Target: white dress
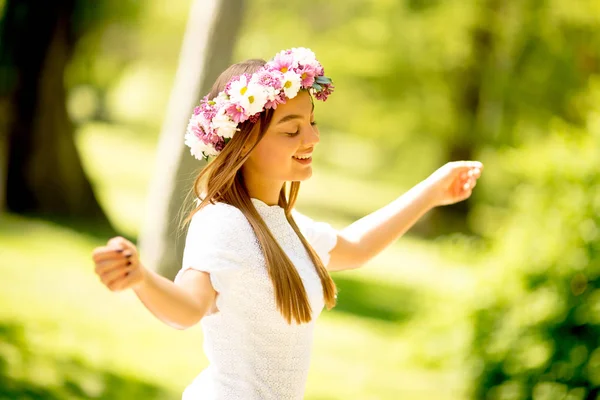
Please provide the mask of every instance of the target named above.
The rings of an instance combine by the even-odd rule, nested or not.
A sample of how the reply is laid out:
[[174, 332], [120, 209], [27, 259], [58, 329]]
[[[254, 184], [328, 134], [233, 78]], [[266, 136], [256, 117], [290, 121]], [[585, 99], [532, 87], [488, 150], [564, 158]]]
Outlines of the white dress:
[[[194, 215], [188, 229], [182, 267], [175, 280], [186, 270], [190, 268], [210, 273], [211, 284], [218, 293], [216, 300], [218, 312], [204, 317], [201, 321], [204, 337], [204, 350], [210, 364], [184, 391], [182, 400], [282, 400], [303, 398], [310, 361], [314, 324], [324, 305], [322, 286], [318, 275], [300, 240], [285, 218], [284, 211], [280, 206], [270, 206], [253, 197], [252, 202], [278, 242], [299, 272], [312, 307], [313, 319], [310, 323], [299, 325], [288, 325], [276, 307], [274, 291], [259, 244], [249, 223], [241, 211], [224, 203], [210, 204]], [[325, 264], [329, 262], [329, 253], [336, 243], [336, 231], [328, 224], [314, 221], [294, 210], [293, 216], [303, 234]]]

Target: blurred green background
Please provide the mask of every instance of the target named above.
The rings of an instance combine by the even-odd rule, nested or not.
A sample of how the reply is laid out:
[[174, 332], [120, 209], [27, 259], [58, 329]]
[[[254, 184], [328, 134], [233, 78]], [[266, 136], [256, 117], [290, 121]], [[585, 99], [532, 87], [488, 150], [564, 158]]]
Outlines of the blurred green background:
[[[447, 161], [474, 158], [485, 163], [484, 173], [470, 201], [430, 212], [412, 231], [361, 270], [333, 275], [340, 289], [339, 305], [318, 320], [306, 399], [600, 399], [600, 78], [600, 3], [596, 0], [313, 0], [248, 0], [233, 61], [258, 57], [268, 59], [281, 49], [302, 46], [313, 49], [336, 85], [336, 93], [315, 111], [322, 132], [312, 179], [302, 186], [298, 209], [340, 228], [394, 199]], [[47, 1], [49, 9], [71, 4], [70, 30], [63, 43], [69, 51], [53, 50], [58, 61], [39, 71], [18, 71], [19, 59], [7, 55], [29, 52], [24, 38], [10, 35], [37, 2], [0, 0], [1, 26], [0, 146], [3, 212], [0, 216], [0, 399], [175, 399], [207, 363], [201, 348], [202, 330], [175, 331], [154, 319], [131, 293], [110, 294], [94, 276], [89, 252], [117, 232], [135, 240], [142, 224], [149, 183], [155, 168], [157, 143], [174, 79], [191, 1]], [[26, 158], [29, 150], [62, 161], [64, 146], [47, 146], [48, 136], [61, 134], [73, 138], [92, 189], [104, 214], [92, 206], [61, 214], [20, 193], [14, 177], [24, 173], [13, 159]], [[28, 126], [29, 116], [16, 115], [15, 84], [21, 76], [41, 76], [56, 67], [63, 78], [50, 84], [33, 112], [56, 110], [38, 118], [54, 125]], [[26, 30], [33, 36], [53, 13], [46, 13]], [[44, 132], [34, 141], [24, 140], [27, 128]], [[26, 153], [16, 155], [11, 144], [19, 143]], [[53, 122], [64, 108], [66, 124]], [[79, 160], [62, 167], [74, 172]], [[83, 193], [81, 204], [94, 204]]]

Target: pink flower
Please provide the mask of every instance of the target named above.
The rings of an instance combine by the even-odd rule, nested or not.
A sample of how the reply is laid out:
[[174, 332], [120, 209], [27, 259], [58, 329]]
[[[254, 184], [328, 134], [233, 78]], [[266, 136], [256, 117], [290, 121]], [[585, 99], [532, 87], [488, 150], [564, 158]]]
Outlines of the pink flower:
[[206, 108], [201, 111], [201, 113], [203, 118], [207, 121], [211, 121], [216, 115], [216, 109], [212, 108]]
[[240, 105], [236, 104], [231, 104], [231, 105], [227, 107], [226, 112], [231, 118], [235, 123], [239, 123], [243, 122], [247, 119], [246, 117], [244, 108]]
[[301, 83], [302, 87], [307, 88], [312, 86], [315, 80], [315, 76], [317, 72], [316, 68], [311, 65], [307, 64], [300, 67], [297, 71], [301, 78]]
[[277, 69], [271, 70], [264, 70], [258, 73], [257, 79], [257, 83], [263, 86], [267, 86], [276, 89], [281, 89], [282, 85], [283, 78], [283, 74]]
[[211, 140], [212, 133], [207, 133], [203, 127], [199, 125], [193, 125], [191, 129], [194, 135], [202, 142], [207, 145], [209, 145], [212, 143]]
[[288, 52], [284, 53], [280, 52], [275, 57], [269, 64], [273, 68], [283, 73], [287, 72], [293, 67], [294, 59], [293, 55]]
[[191, 129], [193, 133], [199, 140], [203, 140], [203, 139], [205, 135], [203, 130], [199, 125], [195, 125], [191, 127]]
[[275, 110], [279, 104], [285, 104], [287, 99], [283, 91], [272, 101], [268, 101], [265, 105], [265, 109], [273, 109]]
[[316, 72], [317, 75], [319, 76], [323, 76], [324, 74], [324, 69], [320, 63], [317, 63]]
[[205, 96], [201, 102], [200, 106], [194, 109], [194, 115], [196, 116], [201, 115], [204, 119], [204, 120], [209, 122], [213, 119], [216, 114], [216, 109], [215, 105], [208, 100], [208, 96]]

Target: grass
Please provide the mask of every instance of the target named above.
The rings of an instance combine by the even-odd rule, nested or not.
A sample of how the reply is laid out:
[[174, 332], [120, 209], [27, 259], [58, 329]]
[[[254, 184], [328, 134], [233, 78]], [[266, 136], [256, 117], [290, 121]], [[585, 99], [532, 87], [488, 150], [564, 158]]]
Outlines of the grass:
[[[144, 398], [177, 399], [184, 388], [207, 363], [202, 351], [202, 332], [198, 327], [178, 332], [159, 323], [130, 292], [115, 294], [105, 289], [93, 274], [90, 253], [92, 248], [101, 244], [99, 239], [50, 222], [4, 214], [0, 224], [0, 338], [0, 376], [0, 398], [100, 398], [123, 399]], [[432, 243], [406, 237], [360, 270], [335, 274], [334, 278], [340, 289], [339, 303], [334, 312], [325, 311], [318, 321], [306, 397], [310, 399], [461, 399], [468, 387], [464, 357], [470, 335], [466, 315], [456, 305], [473, 284], [470, 268], [453, 262]], [[124, 132], [100, 125], [90, 125], [81, 131], [78, 139], [86, 165], [110, 218], [121, 231], [134, 236], [142, 220], [145, 193], [154, 165], [154, 142], [137, 139], [135, 132]], [[327, 219], [338, 227], [390, 200], [397, 194], [394, 188], [376, 186], [323, 171], [303, 188], [300, 209], [315, 217]], [[370, 193], [360, 197], [351, 193]]]

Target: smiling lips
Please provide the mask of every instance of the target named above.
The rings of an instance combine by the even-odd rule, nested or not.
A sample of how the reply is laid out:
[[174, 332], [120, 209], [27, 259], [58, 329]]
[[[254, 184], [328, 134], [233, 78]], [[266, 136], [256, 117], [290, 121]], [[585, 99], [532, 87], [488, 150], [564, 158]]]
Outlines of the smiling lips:
[[293, 156], [293, 158], [300, 159], [307, 159], [311, 158], [312, 154], [313, 153], [309, 153], [305, 154], [296, 156]]
[[311, 163], [312, 159], [312, 153], [310, 153], [301, 155], [291, 157], [298, 162], [303, 164], [307, 164]]

